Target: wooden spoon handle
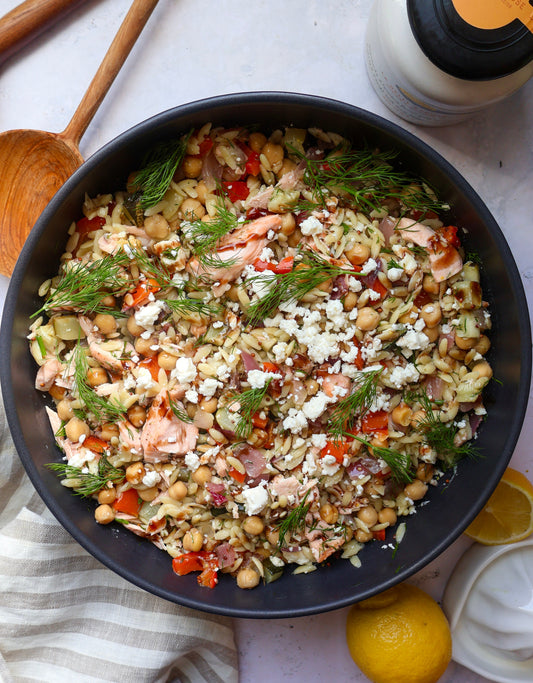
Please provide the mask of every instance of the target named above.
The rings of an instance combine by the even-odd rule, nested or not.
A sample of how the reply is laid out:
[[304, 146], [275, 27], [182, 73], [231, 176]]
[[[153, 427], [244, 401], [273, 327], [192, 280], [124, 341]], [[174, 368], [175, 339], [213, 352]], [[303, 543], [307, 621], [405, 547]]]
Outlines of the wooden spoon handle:
[[61, 17], [66, 15], [84, 0], [27, 0], [0, 18], [0, 64], [38, 35], [47, 29]]
[[135, 0], [127, 14], [88, 89], [66, 129], [60, 134], [61, 138], [77, 147], [80, 140], [117, 75], [149, 18], [158, 1], [159, 0]]

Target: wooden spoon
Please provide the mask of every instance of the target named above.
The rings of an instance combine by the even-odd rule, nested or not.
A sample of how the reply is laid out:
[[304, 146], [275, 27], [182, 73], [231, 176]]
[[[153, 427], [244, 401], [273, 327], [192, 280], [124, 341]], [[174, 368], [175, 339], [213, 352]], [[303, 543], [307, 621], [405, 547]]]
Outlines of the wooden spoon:
[[13, 130], [0, 134], [0, 166], [1, 172], [0, 195], [0, 273], [10, 275], [26, 238], [41, 213], [55, 193], [84, 161], [78, 148], [79, 142], [156, 5], [159, 0], [134, 0], [132, 5], [89, 87], [66, 129], [59, 134], [35, 130]]
[[26, 0], [0, 18], [0, 64], [9, 58], [16, 51], [22, 48], [31, 40], [52, 26], [52, 24], [65, 16], [86, 0]]

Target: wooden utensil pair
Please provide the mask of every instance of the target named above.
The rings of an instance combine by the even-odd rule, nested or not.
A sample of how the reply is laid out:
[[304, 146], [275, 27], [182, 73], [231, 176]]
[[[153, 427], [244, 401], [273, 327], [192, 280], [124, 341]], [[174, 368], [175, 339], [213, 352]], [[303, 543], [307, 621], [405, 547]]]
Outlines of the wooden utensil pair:
[[[54, 194], [84, 161], [78, 148], [79, 142], [159, 0], [134, 0], [132, 5], [82, 100], [68, 125], [62, 133], [56, 133], [34, 130], [13, 130], [0, 134], [0, 167], [2, 171], [2, 181], [0, 185], [0, 274], [10, 275], [26, 238], [39, 216]], [[28, 0], [0, 21], [0, 50], [4, 56], [12, 54], [20, 45], [29, 40], [47, 27], [63, 13], [74, 7], [81, 0]], [[2, 40], [2, 21], [5, 32], [6, 40]]]

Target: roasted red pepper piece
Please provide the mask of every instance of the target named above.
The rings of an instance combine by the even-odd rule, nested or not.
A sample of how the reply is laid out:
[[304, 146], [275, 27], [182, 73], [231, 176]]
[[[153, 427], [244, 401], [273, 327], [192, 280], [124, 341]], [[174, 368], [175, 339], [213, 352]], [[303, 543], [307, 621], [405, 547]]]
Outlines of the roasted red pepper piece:
[[194, 571], [199, 571], [201, 572], [197, 580], [199, 585], [211, 588], [214, 588], [218, 582], [218, 572], [219, 564], [215, 553], [203, 551], [185, 553], [174, 558], [172, 562], [173, 571], [180, 576], [182, 576]]
[[150, 294], [156, 294], [161, 288], [157, 281], [152, 278], [148, 278], [140, 282], [135, 289], [131, 292], [132, 300], [131, 307], [136, 307], [143, 304], [149, 300]]
[[348, 450], [349, 446], [348, 442], [343, 441], [335, 442], [337, 441], [328, 441], [325, 447], [321, 451], [321, 457], [325, 457], [327, 455], [332, 455], [339, 464], [343, 464], [344, 458]]
[[233, 202], [240, 200], [244, 200], [248, 197], [249, 193], [249, 189], [246, 182], [241, 180], [234, 181], [225, 181], [221, 183], [230, 201]]
[[384, 410], [366, 413], [361, 422], [361, 426], [363, 433], [367, 434], [371, 433], [380, 432], [387, 430], [388, 434], [388, 413]]
[[141, 505], [141, 500], [136, 490], [132, 488], [122, 492], [115, 500], [113, 503], [113, 508], [115, 511], [125, 513], [133, 516], [137, 516]]

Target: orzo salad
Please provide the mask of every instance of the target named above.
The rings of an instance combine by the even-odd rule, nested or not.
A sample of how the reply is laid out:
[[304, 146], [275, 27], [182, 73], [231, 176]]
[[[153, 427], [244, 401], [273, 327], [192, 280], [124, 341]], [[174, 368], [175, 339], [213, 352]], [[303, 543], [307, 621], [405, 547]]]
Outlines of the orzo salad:
[[206, 125], [152, 150], [116, 192], [86, 198], [77, 221], [70, 226], [58, 274], [40, 287], [44, 303], [34, 316], [29, 335], [31, 351], [38, 365], [36, 388], [54, 398], [47, 411], [63, 460], [50, 464], [68, 488], [95, 501], [95, 519], [98, 524], [118, 523], [170, 554], [177, 575], [197, 572], [200, 585], [214, 588], [221, 573], [231, 574], [244, 589], [275, 580], [285, 571], [306, 574], [333, 555], [360, 567], [365, 543], [400, 542], [404, 522], [444, 471], [472, 452], [476, 431], [485, 413], [480, 392], [493, 375], [488, 361], [490, 316], [482, 296], [478, 266], [461, 248], [462, 227], [442, 222], [448, 208], [425, 183], [394, 169], [394, 154], [381, 150], [355, 148], [337, 134], [288, 127], [271, 132]]

